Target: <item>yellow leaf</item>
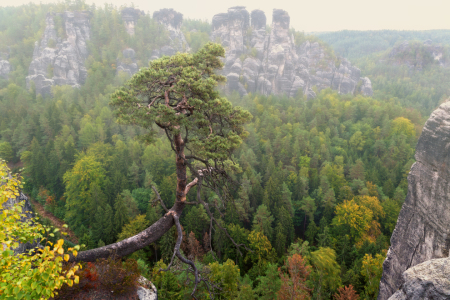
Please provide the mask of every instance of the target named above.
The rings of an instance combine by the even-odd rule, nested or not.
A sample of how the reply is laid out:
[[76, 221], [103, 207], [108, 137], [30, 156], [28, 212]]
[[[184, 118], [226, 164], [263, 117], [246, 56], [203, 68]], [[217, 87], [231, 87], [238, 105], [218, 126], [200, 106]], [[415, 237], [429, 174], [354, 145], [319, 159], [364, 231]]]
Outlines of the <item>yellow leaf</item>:
[[58, 239], [57, 245], [58, 247], [62, 247], [62, 246], [64, 243], [64, 239], [60, 239], [59, 241]]
[[69, 260], [70, 256], [67, 254], [64, 255], [64, 260], [67, 261]]
[[59, 248], [57, 251], [58, 254], [62, 255], [64, 253], [64, 249], [63, 248]]

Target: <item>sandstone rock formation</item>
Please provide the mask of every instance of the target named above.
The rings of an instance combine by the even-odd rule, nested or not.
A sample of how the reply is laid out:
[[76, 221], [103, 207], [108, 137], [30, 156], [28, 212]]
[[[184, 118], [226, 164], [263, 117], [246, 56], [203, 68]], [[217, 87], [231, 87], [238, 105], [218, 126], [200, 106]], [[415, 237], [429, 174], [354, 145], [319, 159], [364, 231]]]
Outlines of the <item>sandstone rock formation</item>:
[[436, 64], [442, 67], [449, 67], [450, 65], [449, 57], [447, 57], [445, 48], [442, 46], [434, 44], [431, 40], [426, 40], [423, 44], [418, 42], [410, 42], [406, 41], [392, 48], [392, 49], [387, 56], [386, 60], [381, 61], [396, 65], [405, 65], [411, 70], [415, 70], [419, 71], [431, 64]]
[[[71, 12], [67, 11], [61, 14], [48, 13], [46, 17], [46, 27], [40, 43], [36, 42], [33, 54], [33, 58], [29, 68], [29, 76], [26, 77], [28, 89], [33, 81], [34, 82], [37, 94], [50, 94], [52, 85], [70, 85], [74, 87], [78, 87], [85, 82], [87, 72], [84, 66], [84, 62], [88, 55], [88, 51], [86, 42], [90, 39], [90, 13], [86, 11], [76, 12]], [[62, 19], [63, 32], [66, 38], [59, 37], [54, 23], [56, 18]]]
[[0, 77], [6, 79], [7, 79], [9, 74], [11, 71], [11, 66], [7, 59], [8, 59], [7, 55], [3, 54], [0, 53]]
[[129, 48], [122, 50], [122, 59], [118, 59], [117, 64], [117, 73], [121, 71], [126, 73], [130, 76], [134, 75], [139, 70], [136, 59], [136, 55], [134, 49], [130, 48]]
[[152, 55], [150, 59], [153, 60], [165, 55], [170, 56], [175, 54], [178, 52], [188, 52], [190, 49], [185, 37], [181, 30], [181, 26], [183, 18], [183, 14], [179, 13], [172, 9], [162, 9], [153, 13], [153, 18], [166, 27], [169, 33], [169, 45], [167, 45], [158, 50], [153, 51]]
[[[139, 70], [136, 59], [136, 54], [134, 49], [130, 48], [127, 48], [122, 51], [122, 57], [117, 59], [117, 64], [116, 73], [123, 72], [127, 73], [130, 77], [134, 74]], [[135, 27], [137, 22], [140, 17], [145, 15], [143, 11], [134, 8], [128, 7], [121, 10], [121, 14], [127, 33], [132, 37], [135, 33]]]
[[401, 275], [404, 271], [427, 260], [449, 256], [450, 240], [450, 203], [449, 199], [450, 193], [449, 185], [450, 177], [450, 123], [450, 101], [447, 101], [432, 113], [425, 125], [417, 144], [415, 157], [416, 161], [411, 168], [408, 178], [408, 192], [391, 239], [391, 245], [384, 263], [378, 300], [386, 300], [400, 288], [404, 281]]
[[136, 9], [131, 7], [127, 7], [121, 10], [121, 16], [125, 26], [127, 33], [132, 36], [135, 34], [135, 26], [139, 18], [144, 15], [144, 11]]
[[223, 72], [227, 79], [227, 88], [228, 92], [237, 91], [241, 95], [258, 92], [266, 95], [271, 94], [284, 94], [290, 96], [294, 96], [299, 92], [310, 98], [315, 97], [314, 86], [319, 90], [331, 87], [342, 94], [360, 92], [366, 95], [372, 95], [371, 81], [367, 78], [361, 78], [359, 69], [351, 65], [349, 61], [342, 59], [339, 64], [318, 42], [306, 41], [297, 46], [294, 37], [289, 31], [290, 17], [286, 11], [277, 9], [273, 10], [273, 20], [270, 32], [266, 29], [266, 18], [264, 12], [255, 9], [250, 15], [245, 7], [239, 6], [230, 8], [227, 13], [216, 14], [212, 21], [213, 32], [210, 40], [221, 42], [226, 49], [225, 67]]
[[443, 300], [450, 299], [450, 258], [444, 258], [440, 259], [436, 259], [424, 262], [409, 269], [403, 273], [402, 278], [404, 283], [400, 289], [394, 295], [389, 298], [389, 300], [419, 300], [424, 299]]

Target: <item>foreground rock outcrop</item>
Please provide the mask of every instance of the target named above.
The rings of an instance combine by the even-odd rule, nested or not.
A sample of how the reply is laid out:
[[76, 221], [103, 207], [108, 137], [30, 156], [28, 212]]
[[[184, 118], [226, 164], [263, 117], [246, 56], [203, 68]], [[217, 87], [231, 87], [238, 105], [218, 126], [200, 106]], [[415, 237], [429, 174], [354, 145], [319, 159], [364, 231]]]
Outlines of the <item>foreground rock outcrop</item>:
[[137, 290], [137, 294], [139, 298], [139, 300], [157, 300], [158, 298], [157, 290], [153, 283], [146, 279], [145, 277], [141, 276], [139, 280], [140, 285]]
[[402, 276], [402, 279], [404, 283], [400, 289], [394, 295], [389, 298], [389, 300], [417, 300], [426, 299], [441, 300], [450, 299], [450, 258], [444, 258], [440, 259], [436, 259], [424, 262], [405, 271]]
[[0, 77], [6, 79], [7, 79], [9, 74], [11, 71], [11, 66], [8, 60], [6, 59], [8, 59], [7, 55], [0, 53]]
[[447, 101], [432, 113], [425, 125], [417, 144], [415, 157], [416, 161], [411, 168], [408, 178], [408, 193], [400, 213], [395, 229], [391, 238], [391, 245], [384, 263], [378, 300], [386, 300], [398, 290], [404, 282], [402, 273], [412, 267], [431, 259], [448, 257], [450, 246], [450, 165], [450, 101]]
[[361, 78], [359, 69], [351, 65], [349, 61], [342, 59], [338, 60], [323, 46], [319, 42], [305, 41], [297, 45], [293, 35], [289, 33], [290, 17], [285, 10], [274, 9], [272, 26], [269, 31], [266, 25], [266, 17], [263, 11], [255, 10], [250, 14], [244, 7], [239, 6], [230, 8], [228, 12], [215, 15], [212, 21], [213, 32], [211, 37], [211, 41], [219, 41], [226, 49], [225, 67], [223, 72], [227, 79], [227, 88], [228, 92], [237, 91], [242, 95], [256, 92], [267, 95], [272, 94], [284, 94], [290, 96], [294, 96], [299, 92], [310, 98], [315, 96], [314, 87], [319, 91], [326, 88], [332, 88], [342, 94], [360, 92], [366, 95], [372, 95], [371, 81], [367, 78]]
[[[34, 82], [37, 94], [47, 95], [51, 94], [51, 87], [55, 85], [70, 85], [77, 88], [85, 82], [87, 75], [87, 71], [84, 65], [84, 62], [88, 55], [87, 42], [90, 38], [90, 13], [86, 11], [77, 12], [71, 12], [67, 11], [61, 14], [53, 13], [48, 13], [45, 20], [46, 26], [43, 37], [40, 42], [36, 42], [33, 54], [33, 58], [29, 68], [29, 75], [26, 79], [28, 88], [30, 88], [32, 82]], [[58, 29], [56, 25], [60, 25]]]

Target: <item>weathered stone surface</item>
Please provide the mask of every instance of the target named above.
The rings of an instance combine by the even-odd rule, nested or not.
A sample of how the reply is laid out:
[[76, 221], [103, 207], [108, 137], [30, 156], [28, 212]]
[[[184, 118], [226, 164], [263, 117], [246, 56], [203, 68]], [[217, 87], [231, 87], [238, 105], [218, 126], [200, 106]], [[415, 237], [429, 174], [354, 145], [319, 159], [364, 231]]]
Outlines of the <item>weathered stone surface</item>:
[[121, 10], [121, 16], [125, 26], [127, 33], [132, 36], [135, 34], [135, 26], [139, 18], [144, 15], [144, 11], [134, 8], [130, 7], [126, 7]]
[[[251, 20], [245, 7], [231, 7], [227, 13], [218, 14], [213, 17], [212, 24], [213, 29], [211, 40], [220, 41], [226, 49], [225, 65], [222, 73], [226, 76], [232, 74], [232, 81], [228, 81], [226, 86], [227, 92], [237, 91], [242, 95], [252, 91], [264, 94], [282, 94], [294, 96], [300, 93], [309, 98], [316, 96], [312, 89], [314, 85], [319, 91], [326, 88], [332, 88], [343, 94], [350, 93], [355, 93], [358, 82], [361, 87], [359, 91], [365, 95], [372, 95], [371, 83], [369, 79], [360, 77], [360, 70], [352, 65], [344, 58], [338, 67], [332, 58], [319, 43], [307, 41], [297, 47], [293, 36], [289, 34], [290, 17], [286, 11], [275, 9], [273, 13], [273, 20], [270, 33], [266, 32], [266, 18], [263, 11], [255, 10], [250, 14]], [[237, 74], [241, 80], [239, 84], [235, 81]]]
[[369, 78], [368, 77], [364, 77], [362, 78], [361, 79], [361, 86], [360, 90], [363, 95], [369, 96], [373, 96], [373, 91], [371, 82]]
[[[122, 51], [122, 57], [117, 59], [116, 73], [119, 74], [119, 72], [124, 72], [131, 76], [139, 70], [136, 59], [136, 55], [135, 50], [131, 48], [127, 48]], [[132, 36], [135, 34], [135, 27], [137, 22], [140, 17], [145, 15], [144, 11], [130, 7], [126, 7], [121, 10], [121, 16], [126, 30], [129, 35]]]
[[412, 267], [430, 259], [448, 257], [450, 245], [450, 191], [450, 151], [450, 101], [447, 101], [432, 113], [425, 125], [417, 144], [415, 157], [416, 161], [411, 168], [408, 178], [408, 192], [391, 239], [391, 245], [387, 254], [387, 258], [383, 264], [383, 272], [380, 284], [379, 300], [387, 300], [403, 283], [402, 273]]
[[406, 41], [392, 48], [392, 49], [384, 60], [380, 61], [396, 65], [405, 65], [411, 70], [421, 71], [425, 67], [431, 64], [437, 64], [442, 67], [450, 67], [450, 62], [443, 46], [434, 44], [431, 40], [426, 40], [423, 44], [413, 43]]
[[165, 55], [170, 56], [175, 54], [178, 52], [188, 52], [190, 48], [182, 31], [181, 30], [181, 26], [183, 18], [182, 14], [172, 9], [162, 9], [153, 13], [153, 18], [156, 20], [166, 28], [169, 33], [169, 45], [164, 46], [159, 50], [155, 50], [152, 54], [151, 61]]
[[[42, 39], [40, 43], [36, 42], [33, 54], [33, 59], [29, 68], [29, 75], [26, 79], [28, 89], [33, 80], [35, 84], [37, 94], [51, 94], [51, 86], [56, 85], [70, 85], [74, 87], [78, 87], [86, 81], [87, 73], [84, 62], [88, 55], [87, 42], [90, 38], [90, 13], [86, 11], [78, 12], [71, 12], [67, 11], [61, 14], [48, 13], [46, 17], [46, 27]], [[63, 41], [57, 34], [54, 19], [57, 16], [62, 18], [66, 37]]]
[[137, 288], [137, 294], [139, 298], [139, 300], [156, 300], [158, 299], [157, 294], [157, 290], [153, 283], [148, 280], [144, 277], [141, 276], [139, 279], [139, 283], [142, 285]]
[[124, 72], [131, 76], [136, 73], [139, 69], [137, 64], [135, 51], [131, 48], [127, 48], [122, 51], [122, 58], [117, 60], [117, 73], [122, 72]]
[[7, 79], [9, 74], [10, 73], [12, 69], [10, 64], [8, 60], [8, 55], [7, 55], [0, 53], [0, 77], [3, 78]]
[[402, 279], [404, 283], [400, 289], [395, 294], [388, 299], [391, 300], [419, 300], [424, 299], [443, 300], [450, 299], [450, 258], [442, 258], [427, 261], [411, 268], [404, 272], [402, 276]]

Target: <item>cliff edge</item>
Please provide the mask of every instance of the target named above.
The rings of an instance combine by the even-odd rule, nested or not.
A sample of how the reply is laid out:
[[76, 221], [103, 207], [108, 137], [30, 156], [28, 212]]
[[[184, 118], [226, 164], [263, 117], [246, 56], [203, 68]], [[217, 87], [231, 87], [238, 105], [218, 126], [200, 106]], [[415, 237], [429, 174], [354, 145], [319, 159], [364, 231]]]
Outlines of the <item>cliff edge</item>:
[[450, 167], [450, 101], [448, 100], [434, 111], [426, 123], [417, 144], [415, 157], [416, 161], [411, 168], [408, 178], [408, 193], [400, 213], [395, 229], [391, 238], [391, 245], [384, 263], [378, 300], [387, 300], [404, 284], [403, 272], [414, 266], [431, 259], [448, 257], [450, 245], [450, 205]]

